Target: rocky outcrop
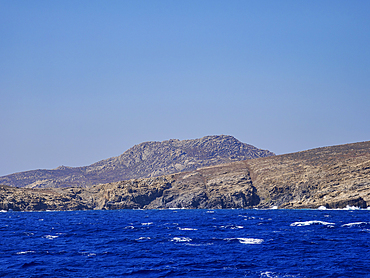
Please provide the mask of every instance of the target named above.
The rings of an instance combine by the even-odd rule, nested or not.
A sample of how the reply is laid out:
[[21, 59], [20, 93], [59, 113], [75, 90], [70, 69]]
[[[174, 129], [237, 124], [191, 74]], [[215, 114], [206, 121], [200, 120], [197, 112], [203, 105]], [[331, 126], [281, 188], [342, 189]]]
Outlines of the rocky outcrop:
[[192, 208], [251, 208], [260, 202], [252, 183], [244, 162], [237, 162], [230, 164], [203, 168], [195, 171], [145, 179], [136, 179], [93, 186], [89, 188], [64, 188], [42, 189], [28, 189], [5, 186], [0, 187], [0, 210], [56, 210], [123, 209]]
[[76, 195], [76, 189], [70, 189], [63, 192], [58, 192], [54, 190], [46, 189], [32, 189], [18, 188], [0, 185], [0, 210], [28, 211], [63, 210], [84, 210], [93, 209], [92, 205], [79, 197], [78, 191]]
[[261, 199], [260, 207], [277, 206], [283, 208], [316, 208], [323, 206], [330, 208], [342, 208], [348, 205], [362, 207], [370, 206], [370, 141], [360, 143], [341, 145], [315, 149], [311, 150], [268, 158], [264, 158], [253, 160], [246, 162], [250, 171], [253, 183], [256, 188]]
[[280, 208], [318, 208], [322, 206], [329, 208], [344, 208], [349, 205], [364, 208], [370, 205], [370, 141], [360, 143], [320, 148], [291, 154], [254, 159], [200, 168], [193, 171], [142, 179], [135, 179], [98, 185], [87, 188], [68, 188], [34, 189], [17, 188], [6, 186], [0, 186], [0, 210], [65, 210], [88, 209], [134, 209], [199, 208], [212, 209], [235, 208], [268, 208], [276, 206]]
[[38, 170], [22, 172], [0, 177], [0, 184], [18, 187], [37, 188], [82, 187], [89, 187], [93, 185], [137, 178], [153, 177], [175, 173], [189, 171], [193, 171], [201, 167], [216, 165], [249, 159], [275, 155], [271, 152], [266, 150], [262, 150], [250, 145], [241, 142], [231, 136], [222, 135], [220, 136], [207, 136], [199, 139], [189, 140], [171, 140], [160, 142], [148, 142], [142, 143], [131, 148], [119, 156], [100, 161], [89, 166], [81, 167], [70, 167], [62, 166], [52, 170]]

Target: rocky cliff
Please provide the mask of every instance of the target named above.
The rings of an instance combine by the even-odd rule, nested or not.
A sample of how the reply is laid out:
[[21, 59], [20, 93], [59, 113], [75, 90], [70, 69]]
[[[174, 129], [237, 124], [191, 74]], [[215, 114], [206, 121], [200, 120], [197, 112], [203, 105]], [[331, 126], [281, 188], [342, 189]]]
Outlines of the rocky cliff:
[[250, 177], [243, 161], [231, 164], [202, 168], [195, 171], [144, 179], [136, 179], [93, 186], [89, 188], [64, 188], [42, 189], [29, 189], [4, 186], [0, 187], [0, 210], [54, 210], [97, 209], [143, 209], [166, 208], [241, 208], [253, 206], [259, 204], [259, 198], [251, 182]]
[[365, 142], [320, 148], [306, 151], [273, 157], [270, 159], [263, 158], [246, 162], [252, 178], [254, 187], [255, 186], [261, 199], [260, 206], [278, 206], [282, 208], [316, 208], [323, 206], [330, 208], [342, 208], [348, 206], [346, 205], [363, 207], [370, 206], [370, 141]]
[[343, 208], [347, 206], [356, 206], [364, 208], [370, 205], [370, 142], [366, 142], [321, 148], [291, 154], [261, 158], [201, 168], [193, 171], [142, 179], [135, 179], [98, 185], [87, 188], [28, 189], [5, 186], [0, 187], [0, 210], [54, 210], [97, 209], [143, 209], [166, 208], [269, 208], [275, 206], [282, 208], [316, 208], [323, 206], [330, 208]]
[[0, 184], [18, 187], [37, 188], [80, 187], [89, 187], [93, 185], [137, 178], [153, 177], [187, 171], [193, 171], [201, 167], [221, 164], [255, 158], [273, 156], [272, 152], [259, 149], [251, 145], [243, 143], [231, 136], [223, 135], [219, 136], [207, 136], [199, 139], [189, 140], [171, 140], [160, 142], [148, 142], [142, 143], [131, 148], [119, 156], [100, 161], [89, 166], [81, 167], [68, 167], [62, 166], [52, 170], [35, 170], [12, 174], [0, 178]]

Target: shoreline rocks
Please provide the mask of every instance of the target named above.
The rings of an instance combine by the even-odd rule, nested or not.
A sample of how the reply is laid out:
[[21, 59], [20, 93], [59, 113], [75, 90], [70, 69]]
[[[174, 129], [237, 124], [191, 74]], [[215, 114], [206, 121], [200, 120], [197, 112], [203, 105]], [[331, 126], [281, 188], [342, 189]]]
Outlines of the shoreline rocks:
[[105, 209], [162, 209], [177, 208], [200, 209], [257, 208], [269, 208], [298, 209], [309, 208], [316, 209], [322, 207], [334, 209], [353, 207], [365, 208], [370, 205], [370, 141], [359, 143], [320, 148], [297, 153], [253, 159], [199, 168], [195, 170], [156, 177], [133, 179], [96, 185], [86, 188], [79, 187], [38, 189], [18, 188], [7, 186], [0, 186], [0, 210], [82, 210]]

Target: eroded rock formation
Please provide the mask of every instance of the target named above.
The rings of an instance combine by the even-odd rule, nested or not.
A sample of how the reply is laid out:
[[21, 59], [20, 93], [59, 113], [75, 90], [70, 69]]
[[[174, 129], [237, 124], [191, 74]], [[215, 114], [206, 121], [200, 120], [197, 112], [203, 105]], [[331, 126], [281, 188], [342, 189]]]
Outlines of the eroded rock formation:
[[237, 161], [269, 156], [274, 156], [272, 152], [259, 149], [251, 145], [243, 143], [231, 136], [223, 135], [218, 136], [207, 136], [199, 139], [189, 140], [171, 140], [160, 142], [145, 142], [131, 148], [119, 156], [100, 161], [89, 166], [81, 167], [70, 167], [62, 166], [52, 170], [37, 170], [22, 172], [0, 177], [0, 184], [18, 187], [37, 188], [82, 187], [89, 187], [93, 185], [137, 178], [153, 177], [187, 171], [193, 171], [201, 167], [216, 165]]
[[53, 210], [118, 209], [197, 208], [215, 209], [228, 208], [267, 208], [275, 206], [282, 208], [318, 208], [322, 206], [329, 208], [343, 208], [347, 206], [354, 206], [365, 208], [370, 205], [370, 142], [359, 143], [321, 148], [291, 154], [261, 158], [201, 168], [194, 171], [182, 172], [174, 174], [141, 179], [135, 179], [92, 186], [88, 188], [65, 188], [33, 189], [17, 188], [6, 186], [0, 186], [0, 210]]
[[44, 189], [27, 189], [4, 186], [0, 187], [0, 210], [49, 210], [104, 209], [143, 209], [166, 208], [243, 208], [256, 206], [259, 202], [259, 198], [252, 183], [244, 162], [238, 162], [230, 164], [203, 168], [195, 171], [145, 179], [136, 179], [94, 186], [90, 188], [66, 188]]
[[327, 147], [273, 157], [270, 159], [263, 158], [246, 162], [251, 173], [253, 184], [258, 189], [258, 194], [261, 198], [261, 203], [266, 206], [275, 205], [284, 208], [316, 208], [320, 206], [324, 206], [328, 208], [342, 208], [348, 205], [353, 206], [366, 207], [366, 202], [370, 207], [370, 141], [358, 143]]

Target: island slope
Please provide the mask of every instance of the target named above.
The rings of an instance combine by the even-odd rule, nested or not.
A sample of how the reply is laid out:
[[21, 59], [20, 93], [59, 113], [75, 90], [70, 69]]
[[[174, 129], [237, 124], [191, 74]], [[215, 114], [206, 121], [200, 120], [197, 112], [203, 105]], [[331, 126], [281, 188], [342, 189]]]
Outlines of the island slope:
[[188, 208], [220, 209], [227, 208], [270, 208], [275, 206], [281, 208], [318, 208], [322, 206], [329, 208], [343, 208], [350, 206], [365, 208], [370, 204], [370, 141], [360, 143], [350, 144], [321, 148], [290, 154], [253, 159], [214, 166], [204, 167], [191, 171], [156, 177], [129, 180], [98, 185], [87, 188], [65, 188], [33, 189], [17, 188], [6, 186], [0, 187], [0, 210], [62, 210], [113, 209], [143, 209]]
[[70, 167], [62, 166], [52, 170], [37, 170], [22, 172], [0, 177], [0, 184], [18, 187], [35, 188], [82, 187], [89, 187], [93, 185], [137, 178], [153, 177], [187, 171], [193, 171], [198, 168], [208, 166], [274, 155], [272, 152], [259, 149], [253, 146], [239, 141], [232, 136], [224, 135], [218, 136], [207, 136], [199, 139], [187, 140], [169, 140], [161, 142], [144, 142], [131, 148], [119, 156], [100, 161], [89, 166], [81, 167]]

